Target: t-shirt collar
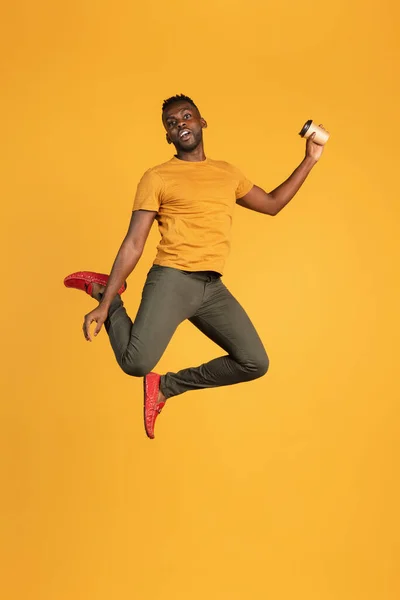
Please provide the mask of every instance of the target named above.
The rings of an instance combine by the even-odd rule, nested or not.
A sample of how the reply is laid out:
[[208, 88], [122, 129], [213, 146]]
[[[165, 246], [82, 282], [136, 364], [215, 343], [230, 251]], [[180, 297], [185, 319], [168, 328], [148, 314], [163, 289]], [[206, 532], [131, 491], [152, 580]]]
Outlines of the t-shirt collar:
[[187, 161], [180, 159], [179, 159], [175, 154], [171, 160], [171, 162], [188, 165], [203, 165], [208, 163], [208, 159], [206, 156], [205, 160], [201, 161]]

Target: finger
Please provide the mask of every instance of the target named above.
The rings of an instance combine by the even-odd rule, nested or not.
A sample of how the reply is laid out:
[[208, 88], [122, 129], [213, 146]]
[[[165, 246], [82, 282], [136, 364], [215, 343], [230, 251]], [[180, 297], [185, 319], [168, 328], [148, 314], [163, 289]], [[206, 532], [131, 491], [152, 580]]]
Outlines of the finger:
[[90, 325], [93, 321], [93, 318], [88, 317], [86, 316], [84, 321], [83, 328], [84, 335], [86, 340], [88, 341], [92, 341], [90, 334]]
[[309, 138], [309, 139], [314, 140], [315, 136], [316, 136], [316, 132], [313, 132]]
[[98, 320], [97, 323], [96, 327], [94, 331], [94, 336], [97, 336], [101, 329], [104, 322], [103, 320]]
[[84, 323], [82, 330], [83, 328], [83, 333], [86, 340], [87, 341], [91, 341], [90, 336], [90, 334], [87, 329], [85, 324]]

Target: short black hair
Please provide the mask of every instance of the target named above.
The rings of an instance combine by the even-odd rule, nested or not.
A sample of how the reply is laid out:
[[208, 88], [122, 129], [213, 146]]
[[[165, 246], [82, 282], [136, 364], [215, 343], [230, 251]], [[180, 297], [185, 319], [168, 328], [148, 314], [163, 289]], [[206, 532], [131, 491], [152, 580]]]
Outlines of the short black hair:
[[162, 112], [163, 112], [170, 106], [178, 102], [185, 101], [192, 105], [192, 106], [198, 110], [199, 110], [195, 103], [194, 102], [191, 98], [183, 94], [180, 94], [173, 96], [165, 100], [164, 101], [162, 107]]

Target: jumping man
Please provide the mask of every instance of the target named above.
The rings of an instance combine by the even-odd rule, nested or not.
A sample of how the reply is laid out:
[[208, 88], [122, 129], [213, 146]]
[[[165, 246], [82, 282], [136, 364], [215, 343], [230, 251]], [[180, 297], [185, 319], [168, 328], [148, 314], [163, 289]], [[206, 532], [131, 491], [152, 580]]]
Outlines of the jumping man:
[[[169, 161], [146, 171], [138, 185], [128, 231], [118, 252], [109, 276], [88, 271], [75, 273], [65, 278], [65, 286], [85, 291], [100, 304], [84, 317], [83, 332], [86, 340], [91, 341], [90, 325], [96, 321], [94, 336], [98, 335], [104, 323], [118, 364], [128, 375], [144, 378], [144, 420], [147, 436], [154, 438], [154, 422], [168, 399], [190, 390], [230, 385], [253, 380], [264, 375], [268, 371], [269, 360], [260, 338], [245, 311], [224, 285], [221, 278], [229, 251], [231, 226], [235, 203], [262, 214], [275, 215], [293, 198], [322, 154], [323, 147], [313, 141], [314, 135], [307, 140], [304, 159], [286, 181], [269, 193], [252, 183], [236, 168], [226, 162], [206, 158], [203, 142], [203, 131], [208, 125], [193, 101], [183, 94], [165, 100], [162, 109], [162, 119], [168, 143], [174, 145], [177, 153]], [[200, 366], [160, 375], [152, 372], [165, 350], [178, 325], [187, 319], [227, 353]], [[158, 224], [161, 237], [154, 263], [147, 276], [138, 313], [134, 322], [128, 316], [121, 298], [128, 277], [138, 263], [154, 219]]]

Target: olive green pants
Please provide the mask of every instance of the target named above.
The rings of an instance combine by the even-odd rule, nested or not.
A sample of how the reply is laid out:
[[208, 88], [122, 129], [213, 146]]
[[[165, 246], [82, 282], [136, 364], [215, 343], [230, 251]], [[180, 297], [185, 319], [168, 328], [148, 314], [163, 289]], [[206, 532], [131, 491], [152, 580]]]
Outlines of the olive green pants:
[[179, 324], [187, 319], [208, 337], [222, 348], [227, 354], [196, 367], [184, 369], [176, 373], [169, 372], [161, 377], [161, 390], [167, 399], [190, 390], [229, 385], [252, 380], [264, 375], [268, 371], [269, 360], [259, 336], [246, 313], [222, 282], [220, 276], [213, 272], [187, 272], [172, 268], [154, 265], [149, 272], [143, 290], [141, 303], [134, 323], [128, 316], [120, 296], [116, 296], [111, 305], [105, 325], [118, 363], [124, 372], [132, 376], [143, 377], [153, 369], [160, 359]]

